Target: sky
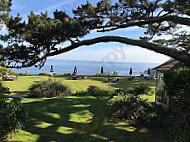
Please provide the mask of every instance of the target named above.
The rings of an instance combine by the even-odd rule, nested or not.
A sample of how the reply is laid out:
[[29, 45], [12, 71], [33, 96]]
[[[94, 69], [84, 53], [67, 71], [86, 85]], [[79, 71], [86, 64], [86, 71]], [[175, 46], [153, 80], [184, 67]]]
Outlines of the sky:
[[[49, 58], [57, 59], [78, 60], [104, 61], [121, 62], [145, 62], [158, 63], [162, 63], [168, 60], [170, 58], [169, 57], [138, 47], [133, 46], [129, 45], [111, 42], [109, 43], [100, 43], [95, 45], [87, 46], [83, 46], [69, 52], [54, 56]], [[22, 18], [27, 20], [27, 15], [32, 11], [38, 14], [41, 12], [43, 12], [47, 11], [49, 16], [51, 17], [53, 12], [57, 9], [65, 11], [67, 14], [72, 15], [72, 9], [75, 9], [82, 4], [86, 4], [87, 0], [13, 0], [13, 4], [11, 10], [11, 15], [15, 15], [19, 12]], [[137, 39], [141, 36], [143, 36], [144, 30], [137, 27], [131, 27], [133, 28], [119, 30], [105, 33], [97, 33], [96, 31], [92, 31], [89, 35], [85, 36], [84, 39], [89, 39], [101, 36], [110, 35], [121, 36], [130, 38]], [[89, 0], [92, 4], [96, 4], [98, 0]]]

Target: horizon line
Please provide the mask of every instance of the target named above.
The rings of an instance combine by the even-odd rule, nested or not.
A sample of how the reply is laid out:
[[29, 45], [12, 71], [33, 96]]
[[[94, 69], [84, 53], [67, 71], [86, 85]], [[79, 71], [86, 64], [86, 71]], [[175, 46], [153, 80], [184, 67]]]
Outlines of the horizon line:
[[47, 61], [50, 60], [59, 60], [72, 61], [84, 61], [97, 62], [107, 62], [111, 63], [115, 62], [120, 63], [148, 63], [157, 64], [161, 64], [165, 62], [145, 62], [141, 61], [143, 62], [139, 61], [108, 61], [96, 60], [92, 60], [78, 59], [67, 59], [53, 58], [48, 58]]

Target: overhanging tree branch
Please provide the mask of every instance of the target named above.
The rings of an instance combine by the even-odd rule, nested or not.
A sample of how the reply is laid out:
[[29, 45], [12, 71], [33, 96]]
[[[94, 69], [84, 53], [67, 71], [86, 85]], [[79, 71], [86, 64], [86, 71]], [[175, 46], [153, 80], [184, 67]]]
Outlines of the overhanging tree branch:
[[[98, 30], [98, 32], [102, 32], [113, 31], [119, 29], [130, 27], [137, 26], [142, 26], [147, 24], [158, 23], [166, 21], [170, 22], [169, 21], [174, 23], [177, 24], [185, 25], [190, 26], [190, 19], [188, 18], [176, 16], [165, 16], [163, 17], [156, 17], [149, 19], [141, 21], [134, 22], [118, 25], [117, 24], [110, 26], [102, 26], [94, 28], [96, 29], [102, 29], [104, 30]], [[107, 29], [103, 29], [105, 28], [109, 28]]]
[[[20, 67], [30, 67], [34, 65], [42, 60], [46, 59], [48, 57], [54, 56], [60, 54], [73, 50], [82, 46], [86, 46], [93, 45], [98, 43], [113, 42], [117, 42], [130, 45], [137, 46], [162, 54], [169, 56], [175, 59], [183, 62], [188, 65], [190, 65], [190, 54], [186, 53], [187, 52], [180, 51], [175, 48], [171, 48], [159, 45], [154, 43], [148, 42], [144, 40], [136, 40], [124, 37], [114, 36], [102, 36], [104, 37], [93, 38], [95, 39], [84, 40], [80, 42], [72, 44], [71, 45], [56, 51], [49, 53], [48, 53], [42, 57], [31, 61], [31, 62], [26, 65]], [[9, 67], [14, 68], [18, 68], [18, 65], [17, 67], [13, 66], [9, 66]]]
[[124, 37], [114, 36], [102, 36], [104, 37], [100, 37], [88, 40], [84, 40], [78, 43], [73, 44], [67, 47], [51, 53], [47, 54], [47, 57], [52, 56], [53, 56], [70, 51], [77, 48], [81, 46], [87, 46], [103, 42], [120, 42], [120, 43], [132, 45], [137, 46], [151, 50], [156, 52], [162, 54], [169, 56], [173, 58], [184, 62], [190, 64], [190, 54], [186, 53], [182, 51], [180, 51], [174, 48], [171, 48], [163, 46], [153, 43], [142, 40], [136, 40]]
[[[190, 64], [190, 56], [189, 54], [178, 50], [174, 48], [170, 48], [158, 45], [153, 43], [147, 42], [143, 40], [136, 40], [123, 37], [115, 36], [102, 36], [104, 37], [100, 37], [88, 40], [84, 40], [80, 42], [73, 44], [62, 49], [49, 53], [38, 59], [32, 61], [27, 65], [21, 67], [29, 67], [34, 65], [38, 62], [48, 57], [54, 56], [63, 53], [68, 52], [75, 49], [80, 47], [83, 46], [87, 46], [103, 42], [119, 42], [124, 44], [128, 44], [141, 47], [144, 48], [154, 51], [158, 53], [166, 55], [178, 60], [185, 62], [186, 64]], [[16, 68], [12, 66], [11, 68]]]

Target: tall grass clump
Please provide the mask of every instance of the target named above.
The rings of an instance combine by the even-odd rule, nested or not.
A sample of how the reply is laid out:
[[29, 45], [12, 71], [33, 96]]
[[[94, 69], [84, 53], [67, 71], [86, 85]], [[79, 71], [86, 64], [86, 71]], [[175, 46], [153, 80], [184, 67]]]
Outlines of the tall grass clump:
[[17, 130], [22, 128], [24, 123], [27, 119], [28, 117], [28, 112], [23, 106], [19, 100], [8, 101], [6, 98], [2, 97], [0, 99], [0, 141], [2, 142], [7, 141], [8, 137], [9, 134], [16, 131]]

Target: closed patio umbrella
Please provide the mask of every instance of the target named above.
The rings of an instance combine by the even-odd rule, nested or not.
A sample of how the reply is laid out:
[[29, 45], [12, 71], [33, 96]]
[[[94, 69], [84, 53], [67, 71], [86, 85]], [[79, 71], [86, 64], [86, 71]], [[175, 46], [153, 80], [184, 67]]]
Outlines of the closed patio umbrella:
[[148, 68], [148, 75], [152, 74], [151, 73], [150, 68]]
[[101, 74], [103, 75], [104, 72], [103, 67], [102, 65], [101, 67]]
[[75, 65], [74, 69], [73, 74], [76, 74], [77, 73], [77, 69]]
[[129, 73], [131, 77], [132, 74], [132, 68], [130, 68]]
[[51, 65], [51, 67], [50, 72], [54, 72], [53, 65]]

